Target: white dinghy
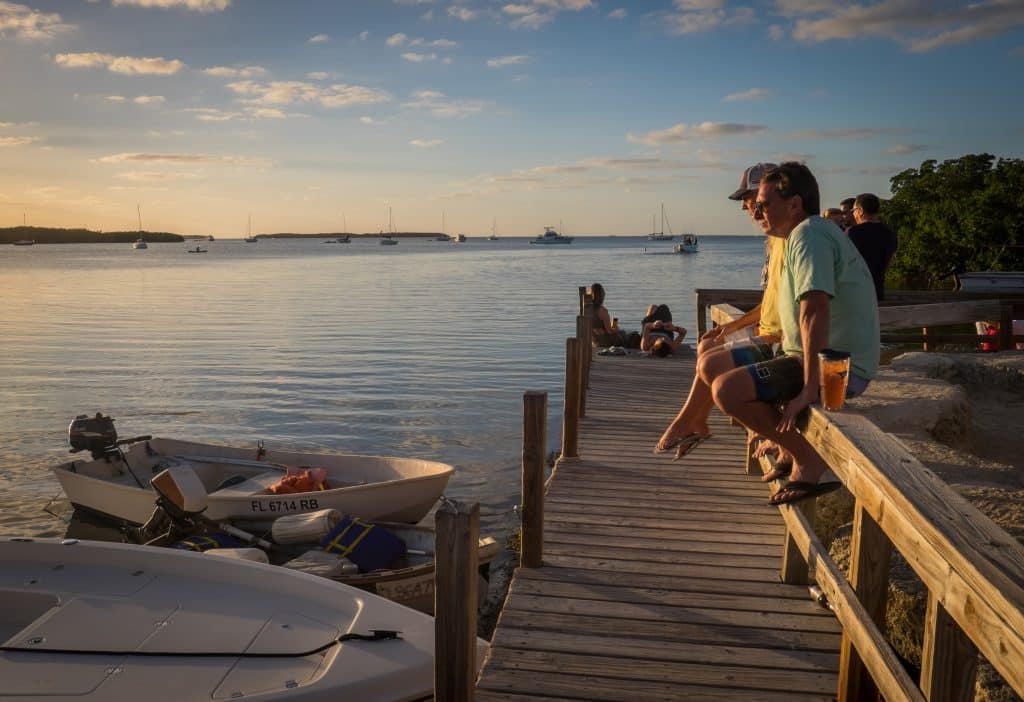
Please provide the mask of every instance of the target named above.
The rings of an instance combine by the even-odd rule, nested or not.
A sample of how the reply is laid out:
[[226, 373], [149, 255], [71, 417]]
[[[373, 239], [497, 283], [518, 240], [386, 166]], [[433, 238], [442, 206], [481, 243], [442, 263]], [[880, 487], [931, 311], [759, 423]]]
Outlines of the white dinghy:
[[[287, 569], [169, 549], [85, 541], [0, 538], [0, 691], [0, 700], [47, 700], [179, 702], [190, 700], [247, 700], [396, 702], [429, 698], [433, 685], [434, 622], [430, 617], [352, 587]], [[487, 644], [478, 641], [478, 660]]]
[[[70, 461], [52, 468], [70, 502], [76, 507], [133, 524], [144, 524], [153, 512], [156, 495], [149, 482], [153, 476], [170, 467], [193, 470], [206, 490], [208, 507], [204, 515], [207, 519], [264, 518], [329, 508], [368, 520], [415, 523], [425, 516], [441, 496], [454, 469], [448, 464], [417, 459], [326, 453], [304, 453], [267, 448], [260, 442], [256, 447], [244, 448], [148, 437], [117, 441], [112, 419], [101, 415], [89, 419], [82, 415], [68, 429], [73, 450], [90, 450], [93, 460]], [[283, 494], [270, 492], [292, 468], [323, 469], [325, 489]]]

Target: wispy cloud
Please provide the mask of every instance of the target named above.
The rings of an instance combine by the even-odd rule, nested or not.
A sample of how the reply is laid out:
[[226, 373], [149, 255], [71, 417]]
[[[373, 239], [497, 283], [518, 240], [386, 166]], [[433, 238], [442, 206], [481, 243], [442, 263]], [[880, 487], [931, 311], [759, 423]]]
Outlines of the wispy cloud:
[[407, 35], [403, 33], [395, 33], [387, 38], [385, 42], [387, 46], [396, 47], [406, 45], [410, 47], [420, 47], [446, 49], [450, 49], [458, 47], [459, 43], [453, 40], [444, 38], [429, 40], [422, 38], [411, 38]]
[[907, 155], [918, 152], [924, 149], [925, 145], [915, 144], [897, 144], [882, 151], [883, 155]]
[[184, 112], [193, 113], [199, 121], [210, 122], [226, 122], [244, 117], [244, 113], [235, 111], [224, 111], [213, 108], [187, 108]]
[[362, 31], [358, 36], [361, 41], [366, 41], [369, 37], [370, 33], [367, 31]]
[[326, 34], [317, 34], [308, 38], [306, 43], [311, 44], [316, 44], [328, 42], [331, 38]]
[[529, 61], [529, 56], [525, 55], [512, 55], [508, 56], [498, 57], [487, 60], [486, 65], [490, 68], [499, 68], [517, 65], [521, 65]]
[[627, 10], [624, 8], [618, 8], [607, 14], [608, 19], [617, 20], [621, 20], [626, 18], [627, 14]]
[[465, 22], [468, 22], [476, 18], [477, 13], [469, 8], [454, 5], [447, 8], [447, 14], [450, 16]]
[[231, 4], [231, 0], [112, 0], [112, 6], [133, 6], [147, 8], [157, 8], [162, 9], [179, 8], [205, 13], [225, 10]]
[[41, 141], [41, 137], [31, 136], [12, 136], [8, 137], [0, 137], [0, 147], [14, 147], [27, 145]]
[[713, 140], [724, 137], [735, 136], [743, 136], [760, 133], [767, 130], [767, 126], [729, 123], [704, 122], [696, 125], [677, 124], [664, 130], [657, 130], [637, 135], [631, 133], [627, 134], [627, 141], [652, 146], [669, 145], [693, 141]]
[[809, 6], [796, 0], [776, 0], [780, 13], [797, 19], [792, 33], [796, 39], [807, 42], [820, 42], [838, 39], [856, 39], [875, 37], [891, 39], [913, 53], [929, 52], [946, 46], [986, 39], [1005, 34], [1024, 25], [1024, 5], [1016, 0], [982, 0], [970, 3], [942, 3], [938, 5], [932, 0], [885, 0], [871, 5], [822, 3], [817, 1]]
[[115, 174], [112, 177], [116, 179], [137, 182], [162, 182], [192, 180], [205, 179], [207, 175], [189, 172], [164, 171], [128, 171]]
[[276, 81], [268, 83], [261, 83], [253, 81], [241, 81], [228, 84], [228, 88], [240, 95], [245, 96], [244, 102], [263, 105], [284, 105], [296, 103], [314, 103], [329, 108], [336, 108], [359, 104], [370, 104], [388, 101], [390, 97], [387, 93], [363, 86], [349, 85], [340, 83], [322, 86], [300, 81]]
[[266, 69], [260, 66], [229, 67], [225, 66], [216, 66], [203, 69], [202, 73], [212, 76], [227, 78], [250, 78], [263, 76], [267, 73]]
[[788, 139], [802, 139], [806, 140], [823, 139], [837, 140], [854, 139], [867, 139], [885, 135], [892, 135], [905, 133], [904, 129], [884, 128], [831, 128], [827, 129], [810, 129], [793, 131], [784, 136]]
[[122, 103], [126, 101], [126, 97], [119, 95], [109, 95], [104, 98], [109, 102]]
[[18, 39], [28, 41], [39, 41], [55, 39], [60, 34], [76, 29], [75, 25], [65, 23], [58, 13], [46, 13], [35, 10], [27, 6], [11, 2], [0, 2], [0, 36], [9, 32]]
[[338, 77], [335, 73], [331, 72], [321, 71], [314, 71], [306, 74], [306, 77], [311, 80], [323, 81], [331, 79], [333, 77]]
[[265, 166], [272, 163], [266, 159], [228, 155], [199, 154], [187, 153], [151, 153], [127, 152], [100, 157], [97, 162], [107, 164], [130, 163], [146, 163], [172, 165], [195, 164], [242, 166]]
[[134, 104], [147, 105], [161, 104], [165, 102], [165, 97], [158, 95], [141, 95], [134, 98], [133, 99]]
[[726, 102], [745, 101], [757, 101], [766, 99], [772, 96], [772, 92], [768, 90], [760, 88], [753, 88], [743, 92], [729, 94], [722, 99]]
[[435, 117], [444, 118], [464, 118], [481, 113], [486, 108], [486, 102], [474, 100], [450, 100], [441, 92], [429, 90], [422, 90], [413, 93], [413, 99], [400, 105], [406, 109], [423, 110]]
[[443, 143], [443, 139], [431, 139], [427, 140], [421, 139], [413, 139], [408, 142], [409, 144], [415, 147], [422, 148], [431, 148], [439, 145]]
[[572, 11], [578, 12], [596, 6], [592, 0], [527, 0], [523, 2], [511, 2], [502, 6], [502, 12], [511, 18], [510, 27], [518, 29], [539, 29], [553, 20], [559, 12]]
[[60, 66], [68, 68], [82, 68], [105, 67], [111, 72], [128, 75], [172, 75], [184, 68], [185, 64], [179, 60], [173, 59], [143, 57], [115, 56], [110, 54], [94, 52], [76, 53], [56, 54], [55, 63]]
[[669, 33], [675, 35], [684, 35], [705, 32], [720, 26], [747, 24], [754, 23], [757, 19], [753, 9], [745, 6], [736, 7], [731, 9], [727, 8], [724, 0], [673, 0], [673, 9], [664, 16], [664, 25]]
[[403, 33], [395, 33], [387, 38], [384, 43], [388, 46], [394, 47], [403, 45], [408, 39], [407, 35]]
[[417, 63], [432, 61], [437, 60], [437, 54], [432, 52], [428, 54], [412, 52], [404, 52], [400, 56], [407, 61]]

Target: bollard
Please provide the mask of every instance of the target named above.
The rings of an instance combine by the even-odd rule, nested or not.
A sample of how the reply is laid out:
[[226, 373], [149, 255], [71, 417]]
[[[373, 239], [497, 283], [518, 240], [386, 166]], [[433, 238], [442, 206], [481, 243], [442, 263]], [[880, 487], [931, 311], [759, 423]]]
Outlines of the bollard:
[[439, 702], [473, 702], [477, 665], [476, 635], [477, 623], [478, 586], [479, 503], [468, 504], [443, 499], [435, 515], [436, 536], [435, 557], [435, 672], [434, 683], [435, 699]]
[[579, 403], [580, 389], [580, 364], [579, 341], [569, 337], [566, 341], [565, 382], [561, 458], [578, 458]]
[[543, 526], [547, 409], [547, 392], [526, 392], [523, 397], [522, 489], [521, 500], [521, 539], [520, 566], [526, 568], [541, 568], [543, 557]]

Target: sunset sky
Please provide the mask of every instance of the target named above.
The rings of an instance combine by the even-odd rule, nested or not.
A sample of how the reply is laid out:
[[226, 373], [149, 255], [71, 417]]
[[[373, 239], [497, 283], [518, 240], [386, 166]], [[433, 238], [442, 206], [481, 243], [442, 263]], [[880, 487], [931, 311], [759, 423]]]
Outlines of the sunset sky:
[[568, 234], [642, 234], [663, 202], [673, 231], [752, 234], [748, 221], [727, 198], [745, 165], [761, 160], [802, 159], [817, 174], [826, 206], [863, 191], [887, 195], [890, 175], [925, 161], [987, 151], [1001, 157], [1024, 158], [1024, 0], [887, 0], [858, 4], [828, 0], [510, 0], [79, 0], [0, 2], [0, 224], [135, 230], [137, 204], [146, 230], [242, 237], [251, 212], [254, 232], [376, 231], [387, 226], [389, 207], [397, 230], [437, 231], [444, 215], [449, 233], [486, 234], [496, 219], [499, 235], [534, 235], [560, 220]]

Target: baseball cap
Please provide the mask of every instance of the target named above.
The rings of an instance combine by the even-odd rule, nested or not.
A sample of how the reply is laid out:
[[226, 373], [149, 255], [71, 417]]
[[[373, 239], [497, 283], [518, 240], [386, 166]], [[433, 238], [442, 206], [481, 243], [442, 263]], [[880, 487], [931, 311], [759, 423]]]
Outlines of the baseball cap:
[[741, 178], [739, 189], [730, 195], [728, 199], [735, 200], [741, 200], [747, 192], [757, 190], [764, 175], [771, 170], [777, 167], [777, 164], [770, 163], [758, 163], [746, 169]]

